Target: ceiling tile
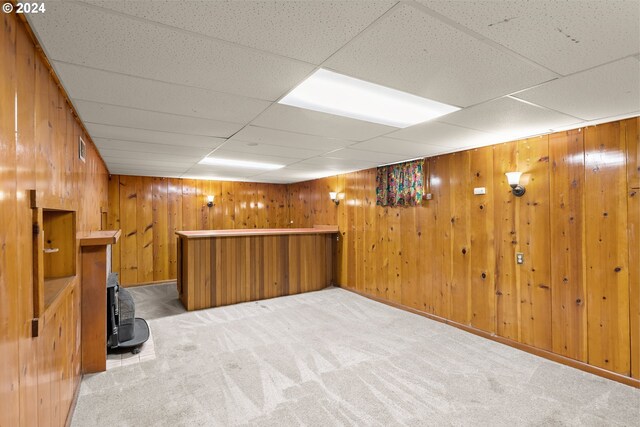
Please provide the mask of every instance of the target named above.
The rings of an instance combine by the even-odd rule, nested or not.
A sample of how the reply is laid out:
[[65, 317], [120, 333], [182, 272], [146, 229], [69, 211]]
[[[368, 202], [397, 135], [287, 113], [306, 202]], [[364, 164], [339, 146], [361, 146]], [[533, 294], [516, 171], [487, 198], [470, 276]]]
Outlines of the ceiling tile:
[[105, 150], [113, 150], [130, 151], [142, 153], [157, 153], [181, 156], [194, 156], [202, 158], [212, 151], [213, 148], [188, 147], [184, 146], [148, 143], [99, 138], [92, 138], [101, 153]]
[[258, 126], [333, 138], [357, 141], [363, 141], [389, 132], [397, 128], [362, 121], [314, 111], [277, 104], [274, 104], [251, 123]]
[[326, 138], [318, 136], [267, 128], [249, 125], [241, 130], [228, 140], [233, 141], [237, 140], [262, 144], [267, 144], [297, 148], [302, 148], [308, 150], [316, 150], [324, 152], [347, 146], [354, 143], [351, 141], [333, 138]]
[[169, 172], [176, 172], [186, 170], [193, 165], [186, 162], [179, 162], [169, 161], [153, 160], [139, 159], [127, 157], [123, 157], [119, 155], [114, 157], [102, 155], [109, 168], [110, 164], [125, 166], [130, 166], [135, 170], [136, 168], [143, 169], [166, 170]]
[[587, 120], [593, 120], [636, 111], [640, 109], [640, 63], [634, 58], [631, 57], [556, 80], [516, 94], [515, 97]]
[[365, 169], [377, 166], [375, 162], [364, 161], [360, 160], [338, 159], [323, 157], [314, 157], [289, 165], [288, 169], [310, 170], [345, 171]]
[[250, 121], [271, 104], [270, 102], [192, 87], [166, 83], [64, 63], [54, 62], [54, 67], [71, 98], [147, 110], [244, 124]]
[[36, 34], [43, 44], [48, 57], [53, 60], [66, 62], [168, 82], [177, 83], [266, 100], [275, 100], [301, 81], [314, 69], [313, 65], [212, 39], [105, 10], [74, 2], [49, 2], [46, 14], [30, 15], [29, 20]]
[[212, 150], [227, 140], [226, 139], [206, 136], [149, 130], [92, 123], [85, 122], [85, 125], [92, 138], [99, 138], [152, 143], [156, 144], [174, 145], [180, 147], [194, 147], [209, 148]]
[[351, 76], [456, 106], [464, 107], [514, 92], [551, 79], [556, 75], [497, 49], [424, 13], [409, 5], [401, 5], [328, 60], [323, 66]]
[[330, 150], [318, 150], [284, 146], [242, 141], [233, 139], [226, 142], [221, 150], [227, 150], [241, 153], [278, 156], [286, 158], [301, 159], [318, 155]]
[[582, 70], [637, 53], [640, 49], [640, 8], [637, 0], [625, 0], [605, 1], [599, 0], [559, 1], [555, 0], [513, 1], [480, 0], [466, 1], [419, 0], [427, 7], [472, 30], [518, 53], [563, 75]]
[[203, 179], [226, 179], [230, 180], [237, 179], [244, 179], [261, 171], [253, 169], [241, 169], [233, 167], [206, 165], [196, 164], [190, 168], [185, 172], [184, 177]]
[[[142, 18], [281, 55], [317, 64], [321, 62], [347, 42], [396, 3], [395, 1], [318, 1], [218, 1], [200, 2], [112, 1], [89, 1], [89, 3]], [[215, 25], [212, 25], [212, 17], [215, 17]]]
[[127, 162], [131, 161], [151, 163], [158, 162], [169, 164], [175, 164], [176, 166], [193, 165], [203, 158], [200, 156], [191, 156], [170, 154], [153, 152], [142, 152], [113, 149], [102, 148], [99, 153], [105, 158], [115, 159], [117, 158]]
[[279, 156], [269, 155], [254, 153], [239, 152], [226, 149], [226, 145], [221, 147], [208, 156], [214, 158], [248, 161], [276, 164], [285, 165], [298, 161], [298, 159]]
[[448, 123], [497, 134], [495, 143], [532, 136], [537, 134], [550, 132], [554, 127], [567, 125], [580, 122], [579, 119], [519, 101], [508, 97], [499, 99], [453, 113], [441, 120]]
[[317, 169], [309, 168], [302, 170], [285, 168], [280, 170], [267, 172], [252, 176], [250, 180], [259, 179], [269, 182], [280, 183], [291, 183], [332, 176], [342, 172], [337, 172], [333, 170]]
[[87, 101], [73, 100], [79, 114], [84, 122], [135, 128], [160, 131], [191, 134], [216, 137], [227, 137], [240, 129], [242, 125], [235, 123], [217, 121], [169, 114], [109, 105]]
[[379, 137], [371, 140], [355, 144], [349, 147], [354, 149], [396, 154], [405, 156], [405, 158], [410, 158], [428, 156], [438, 154], [449, 150], [446, 147], [430, 145], [420, 143], [385, 137]]
[[[466, 147], [484, 145], [495, 142], [496, 136], [489, 133], [461, 127], [439, 122], [428, 122], [417, 125], [394, 132], [388, 135], [389, 137], [440, 146], [447, 147], [451, 149], [461, 149]], [[446, 120], [445, 116], [438, 120]]]
[[337, 159], [353, 160], [374, 163], [378, 165], [402, 161], [408, 158], [404, 155], [395, 154], [389, 153], [385, 153], [348, 148], [344, 148], [326, 154], [322, 157]]

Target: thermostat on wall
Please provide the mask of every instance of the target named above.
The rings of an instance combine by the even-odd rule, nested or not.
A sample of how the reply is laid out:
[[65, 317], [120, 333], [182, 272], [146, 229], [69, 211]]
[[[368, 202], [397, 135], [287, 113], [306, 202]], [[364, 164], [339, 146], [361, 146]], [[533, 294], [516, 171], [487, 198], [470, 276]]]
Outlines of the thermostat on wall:
[[474, 195], [485, 195], [486, 193], [486, 188], [484, 187], [477, 187], [475, 188], [474, 189]]

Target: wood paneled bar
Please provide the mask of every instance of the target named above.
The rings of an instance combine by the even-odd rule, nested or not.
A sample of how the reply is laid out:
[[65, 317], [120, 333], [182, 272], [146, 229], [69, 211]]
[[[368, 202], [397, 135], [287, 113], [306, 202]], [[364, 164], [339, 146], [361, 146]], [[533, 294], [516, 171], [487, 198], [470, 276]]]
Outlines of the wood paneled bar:
[[323, 289], [331, 284], [333, 267], [333, 243], [338, 232], [337, 226], [323, 226], [314, 228], [266, 229], [241, 229], [186, 231], [178, 231], [177, 257], [178, 263], [177, 284], [180, 300], [188, 311], [306, 292]]

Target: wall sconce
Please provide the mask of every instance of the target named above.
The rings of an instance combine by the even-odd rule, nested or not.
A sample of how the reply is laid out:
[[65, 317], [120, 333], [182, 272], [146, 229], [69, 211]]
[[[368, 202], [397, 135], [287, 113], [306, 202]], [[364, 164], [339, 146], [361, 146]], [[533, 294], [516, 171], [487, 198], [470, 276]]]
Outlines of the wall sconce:
[[506, 174], [508, 182], [512, 189], [512, 194], [516, 196], [516, 197], [520, 197], [525, 194], [526, 188], [519, 184], [520, 178], [523, 172], [507, 172]]
[[214, 196], [212, 195], [208, 195], [207, 198], [207, 205], [209, 208], [213, 207], [214, 203]]
[[339, 200], [337, 192], [330, 192], [330, 199], [337, 205], [339, 205], [340, 200]]

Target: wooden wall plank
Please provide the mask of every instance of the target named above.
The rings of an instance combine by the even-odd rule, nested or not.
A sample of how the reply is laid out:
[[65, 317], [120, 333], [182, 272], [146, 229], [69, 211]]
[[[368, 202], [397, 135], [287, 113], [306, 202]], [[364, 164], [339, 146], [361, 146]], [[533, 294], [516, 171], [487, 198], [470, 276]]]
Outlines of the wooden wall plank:
[[624, 192], [611, 189], [627, 189], [626, 162], [626, 138], [619, 122], [614, 122], [585, 128], [585, 186], [590, 190], [586, 192], [585, 218], [586, 222], [586, 277], [588, 314], [588, 360], [590, 364], [626, 375], [630, 374], [629, 293], [627, 215], [627, 198]]
[[474, 196], [471, 202], [470, 211], [470, 283], [471, 315], [470, 324], [474, 327], [489, 332], [496, 333], [496, 288], [495, 284], [496, 272], [495, 242], [494, 235], [494, 200], [493, 151], [491, 147], [470, 150], [470, 188], [476, 188], [485, 187], [487, 194]]
[[153, 255], [153, 214], [152, 209], [153, 203], [152, 199], [153, 191], [153, 182], [151, 177], [141, 177], [136, 180], [137, 208], [136, 210], [137, 216], [136, 220], [137, 224], [138, 239], [137, 252], [138, 260], [137, 265], [138, 269], [137, 282], [147, 283], [153, 281], [154, 274]]
[[169, 280], [170, 276], [169, 271], [169, 239], [172, 238], [169, 228], [168, 191], [168, 179], [164, 178], [152, 178], [152, 223], [153, 221], [152, 238], [153, 258], [152, 271], [153, 281], [160, 281]]
[[119, 180], [120, 190], [120, 223], [122, 231], [120, 242], [121, 259], [120, 264], [120, 281], [123, 286], [138, 283], [138, 244], [142, 245], [143, 240], [142, 235], [138, 230], [137, 217], [137, 210], [139, 205], [137, 201], [137, 188], [141, 187], [137, 183], [141, 177], [121, 176]]
[[0, 173], [0, 188], [2, 192], [0, 199], [0, 245], [2, 252], [0, 259], [0, 349], [0, 396], [0, 425], [18, 425], [20, 416], [19, 371], [19, 344], [20, 326], [18, 320], [18, 288], [15, 284], [19, 276], [18, 270], [14, 265], [18, 250], [16, 236], [16, 205], [17, 201], [16, 182], [16, 158], [15, 119], [16, 69], [16, 20], [11, 15], [3, 14], [0, 32], [0, 111]]
[[451, 216], [450, 261], [452, 265], [450, 270], [449, 313], [451, 319], [462, 324], [469, 324], [471, 319], [471, 275], [470, 233], [471, 221], [470, 204], [471, 200], [470, 191], [470, 155], [469, 150], [453, 154], [449, 157], [450, 161], [449, 165], [452, 172], [449, 177], [450, 181], [450, 190]]
[[587, 319], [585, 265], [585, 244], [584, 240], [585, 224], [584, 211], [585, 193], [584, 146], [582, 129], [550, 134], [549, 149], [551, 170], [550, 177], [550, 252], [551, 260], [552, 322], [552, 350], [556, 353], [582, 361], [587, 361]]
[[515, 251], [520, 237], [517, 232], [519, 223], [517, 215], [520, 199], [512, 195], [511, 190], [507, 183], [505, 173], [511, 171], [517, 171], [517, 144], [513, 142], [494, 146], [494, 167], [493, 176], [495, 208], [495, 226], [496, 278], [496, 289], [497, 301], [496, 305], [497, 327], [497, 335], [520, 341], [520, 302], [519, 271], [515, 264]]
[[628, 210], [629, 253], [630, 319], [631, 345], [631, 373], [634, 378], [640, 378], [640, 118], [633, 118], [624, 122], [626, 132], [627, 158]]
[[19, 419], [20, 425], [38, 426], [37, 412], [31, 409], [37, 407], [37, 365], [38, 359], [37, 344], [31, 335], [30, 324], [33, 317], [33, 273], [31, 268], [32, 256], [31, 213], [28, 190], [35, 188], [36, 175], [35, 160], [35, 50], [30, 38], [23, 26], [16, 26], [16, 74], [21, 77], [16, 80], [17, 117], [16, 162], [19, 166], [16, 171], [16, 232], [17, 253], [16, 263], [19, 267], [17, 281], [18, 285], [19, 369], [20, 395], [19, 406], [20, 410]]
[[175, 232], [183, 229], [182, 226], [182, 183], [180, 179], [170, 178], [167, 184], [167, 202], [168, 234], [167, 239], [168, 243], [169, 271], [168, 278], [172, 279], [177, 277], [177, 239]]
[[517, 266], [519, 270], [520, 318], [521, 342], [539, 348], [550, 350], [552, 346], [551, 316], [550, 237], [549, 183], [549, 160], [548, 135], [518, 141], [517, 158], [519, 171], [523, 172], [522, 181], [526, 189], [525, 195], [520, 198], [518, 216], [518, 240], [517, 251], [524, 254], [524, 264]]
[[[116, 230], [121, 229], [120, 214], [120, 181], [119, 176], [110, 176], [108, 182], [108, 196], [107, 205], [108, 203], [107, 225], [106, 229], [111, 230]], [[116, 244], [112, 245], [111, 251], [112, 251], [111, 259], [112, 265], [112, 271], [120, 273], [121, 269], [120, 270], [121, 253], [120, 255], [121, 246], [120, 239]]]

